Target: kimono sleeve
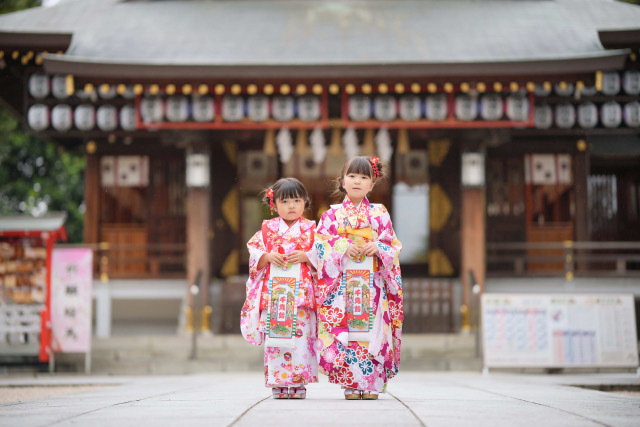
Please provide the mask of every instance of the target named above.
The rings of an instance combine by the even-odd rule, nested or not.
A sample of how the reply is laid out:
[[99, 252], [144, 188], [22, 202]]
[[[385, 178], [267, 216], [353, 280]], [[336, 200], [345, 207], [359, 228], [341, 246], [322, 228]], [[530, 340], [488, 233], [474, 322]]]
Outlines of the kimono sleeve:
[[377, 243], [379, 250], [378, 256], [382, 264], [380, 269], [387, 282], [392, 285], [390, 291], [395, 294], [396, 288], [401, 286], [399, 256], [402, 246], [401, 242], [397, 238], [393, 229], [391, 219], [387, 210], [383, 205], [379, 205], [372, 216], [372, 220], [377, 226], [377, 230], [378, 234]]
[[267, 253], [266, 247], [263, 240], [261, 231], [257, 231], [247, 244], [247, 246], [249, 253], [249, 269], [250, 279], [255, 279], [263, 274], [266, 269], [266, 266], [261, 269], [257, 267], [261, 257]]

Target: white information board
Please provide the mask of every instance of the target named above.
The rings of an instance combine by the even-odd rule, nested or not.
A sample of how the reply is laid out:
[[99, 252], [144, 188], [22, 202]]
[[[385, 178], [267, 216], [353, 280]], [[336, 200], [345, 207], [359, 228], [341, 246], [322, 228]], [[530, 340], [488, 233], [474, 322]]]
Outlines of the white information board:
[[611, 294], [483, 294], [482, 299], [482, 329], [485, 368], [500, 367], [638, 367], [638, 350], [633, 295]]

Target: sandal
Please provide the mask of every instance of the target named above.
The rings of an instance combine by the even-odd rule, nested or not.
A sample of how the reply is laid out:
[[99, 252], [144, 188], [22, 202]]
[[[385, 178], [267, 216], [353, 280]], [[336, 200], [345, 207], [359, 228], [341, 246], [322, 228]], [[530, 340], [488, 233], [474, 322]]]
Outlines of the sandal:
[[359, 390], [349, 389], [345, 389], [344, 393], [346, 401], [347, 400], [360, 400], [362, 395], [360, 394], [363, 393]]
[[364, 391], [362, 394], [362, 399], [365, 400], [377, 400], [378, 398], [379, 393], [375, 391]]
[[272, 387], [272, 394], [274, 399], [288, 399], [289, 395], [286, 387], [282, 388], [278, 387], [274, 387], [273, 389]]
[[306, 389], [303, 385], [299, 387], [293, 387], [289, 388], [289, 399], [305, 399], [306, 397]]

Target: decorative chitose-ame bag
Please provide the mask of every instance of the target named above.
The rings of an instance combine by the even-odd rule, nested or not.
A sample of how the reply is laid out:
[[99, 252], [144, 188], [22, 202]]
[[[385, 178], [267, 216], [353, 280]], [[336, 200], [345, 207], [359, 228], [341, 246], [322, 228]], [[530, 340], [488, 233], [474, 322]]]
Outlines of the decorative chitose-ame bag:
[[277, 266], [272, 263], [270, 267], [270, 274], [268, 287], [269, 299], [267, 314], [267, 324], [265, 345], [270, 347], [293, 348], [295, 334], [298, 309], [296, 303], [296, 297], [298, 293], [301, 274], [301, 266], [299, 263], [291, 265], [287, 264], [284, 269]]
[[346, 316], [349, 330], [348, 337], [348, 341], [370, 341], [369, 333], [372, 328], [373, 317], [372, 313], [373, 265], [373, 257], [363, 257], [348, 260], [342, 276], [342, 284], [343, 292], [346, 297]]

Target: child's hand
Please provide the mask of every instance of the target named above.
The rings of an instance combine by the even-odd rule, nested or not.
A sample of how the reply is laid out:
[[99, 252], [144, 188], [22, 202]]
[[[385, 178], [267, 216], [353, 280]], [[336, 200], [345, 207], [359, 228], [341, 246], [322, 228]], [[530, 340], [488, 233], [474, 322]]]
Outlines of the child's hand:
[[285, 256], [276, 252], [272, 252], [265, 255], [267, 262], [272, 263], [278, 266], [278, 267], [282, 267], [286, 264], [285, 260]]
[[348, 248], [345, 252], [345, 255], [351, 258], [354, 258], [361, 254], [362, 247], [352, 244], [350, 244]]
[[361, 253], [362, 253], [366, 256], [371, 256], [378, 255], [379, 253], [379, 247], [378, 247], [376, 242], [369, 242], [362, 247]]
[[306, 253], [302, 251], [298, 250], [296, 250], [286, 255], [288, 261], [294, 264], [297, 263], [309, 263], [310, 261]]

